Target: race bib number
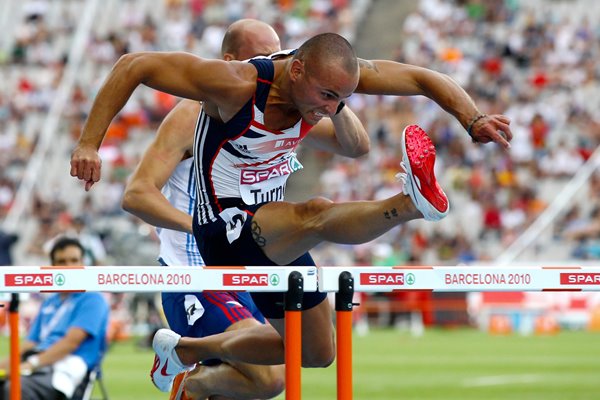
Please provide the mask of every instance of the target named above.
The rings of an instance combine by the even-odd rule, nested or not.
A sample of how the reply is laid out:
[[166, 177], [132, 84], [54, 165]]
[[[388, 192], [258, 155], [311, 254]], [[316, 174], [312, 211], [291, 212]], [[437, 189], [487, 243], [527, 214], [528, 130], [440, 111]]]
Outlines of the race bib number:
[[241, 170], [240, 179], [240, 190], [241, 196], [245, 204], [252, 205], [267, 202], [283, 200], [284, 196], [286, 183], [291, 173], [303, 168], [294, 156], [282, 163], [266, 168], [245, 168]]

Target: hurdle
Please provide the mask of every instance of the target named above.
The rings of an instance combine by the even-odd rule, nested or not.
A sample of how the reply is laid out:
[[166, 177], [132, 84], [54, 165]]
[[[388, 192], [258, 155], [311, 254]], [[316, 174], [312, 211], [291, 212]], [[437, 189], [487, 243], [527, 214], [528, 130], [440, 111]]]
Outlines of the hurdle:
[[[304, 291], [317, 292], [317, 267], [311, 267], [181, 267], [135, 266], [77, 267], [43, 266], [13, 266], [0, 268], [0, 293], [67, 292], [82, 292], [86, 291], [119, 293], [130, 292], [181, 292], [222, 291], [285, 292], [285, 336], [286, 400], [301, 400], [301, 321], [302, 299]], [[18, 316], [11, 317], [11, 371], [18, 370], [19, 361], [18, 336]], [[11, 400], [20, 400], [20, 383], [18, 374], [11, 374]]]
[[456, 292], [515, 291], [600, 291], [600, 266], [530, 266], [508, 267], [474, 266], [439, 266], [357, 267], [320, 267], [318, 280], [320, 292], [337, 292], [339, 285], [338, 279], [341, 273], [348, 272], [355, 278], [355, 291], [364, 292], [421, 291]]
[[374, 266], [346, 267], [323, 266], [318, 269], [319, 273], [318, 278], [319, 292], [336, 292], [335, 306], [337, 327], [336, 331], [337, 343], [337, 400], [351, 400], [353, 391], [352, 372], [352, 319], [351, 314], [353, 306], [352, 297], [354, 291], [363, 292], [426, 291], [449, 292], [518, 291], [600, 291], [600, 267], [560, 266], [532, 266], [510, 267], [474, 266], [442, 266], [378, 267]]
[[334, 292], [336, 297], [337, 343], [337, 372], [338, 400], [352, 400], [352, 308], [352, 295], [356, 292], [430, 291], [449, 292], [519, 291], [600, 291], [600, 266], [547, 266], [496, 267], [492, 266], [428, 266], [388, 267], [370, 266], [328, 267], [180, 267], [134, 266], [78, 267], [41, 267], [21, 266], [0, 268], [0, 293], [43, 292], [79, 292], [83, 291], [120, 292], [250, 291], [286, 292], [285, 302], [286, 400], [301, 400], [301, 321], [302, 297], [304, 292]]
[[[19, 348], [19, 340], [18, 327], [19, 323], [18, 319], [19, 295], [18, 293], [12, 293], [9, 305], [9, 316], [10, 338], [10, 349]], [[11, 386], [9, 395], [10, 399], [20, 399], [21, 393], [20, 379], [11, 380]], [[19, 365], [20, 361], [18, 357], [13, 357], [13, 353], [11, 350], [10, 367], [11, 371], [19, 370]]]
[[339, 273], [338, 278], [337, 292], [335, 294], [336, 330], [336, 355], [337, 359], [336, 370], [337, 398], [340, 399], [349, 400], [353, 398], [352, 357], [353, 352], [352, 345], [352, 311], [355, 304], [352, 302], [354, 293], [354, 279], [352, 273], [345, 270]]
[[293, 400], [301, 400], [301, 378], [302, 356], [302, 313], [304, 286], [304, 282], [302, 274], [297, 271], [294, 271], [289, 274], [288, 281], [288, 290], [286, 291], [284, 303], [285, 321], [285, 341], [284, 345], [285, 357], [285, 371], [286, 393], [286, 399]]

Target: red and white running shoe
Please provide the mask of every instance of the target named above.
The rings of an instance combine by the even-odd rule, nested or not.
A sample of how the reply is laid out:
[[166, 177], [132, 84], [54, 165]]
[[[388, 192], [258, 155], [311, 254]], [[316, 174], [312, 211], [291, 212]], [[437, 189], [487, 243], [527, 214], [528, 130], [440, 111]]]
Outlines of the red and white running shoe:
[[159, 329], [154, 336], [152, 345], [155, 352], [156, 353], [153, 366], [150, 374], [152, 381], [157, 388], [163, 392], [170, 392], [173, 386], [173, 381], [178, 374], [192, 368], [194, 366], [187, 366], [181, 363], [176, 353], [175, 349], [181, 336], [178, 334], [168, 329]]
[[431, 140], [423, 129], [416, 125], [409, 125], [403, 130], [401, 143], [403, 151], [403, 158], [402, 165], [405, 170], [407, 175], [403, 190], [404, 193], [410, 196], [415, 206], [423, 215], [425, 220], [432, 221], [437, 221], [442, 219], [449, 213], [449, 202], [447, 196], [439, 185], [434, 174], [435, 154], [436, 156], [435, 148]]

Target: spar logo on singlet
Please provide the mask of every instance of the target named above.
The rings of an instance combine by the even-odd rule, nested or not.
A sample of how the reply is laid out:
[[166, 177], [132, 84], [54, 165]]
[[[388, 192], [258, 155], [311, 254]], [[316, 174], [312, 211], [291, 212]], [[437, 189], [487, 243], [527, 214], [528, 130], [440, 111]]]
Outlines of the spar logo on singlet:
[[283, 200], [286, 182], [290, 174], [298, 170], [303, 168], [294, 155], [281, 163], [264, 168], [245, 168], [241, 169], [240, 178], [240, 190], [241, 196], [246, 204], [257, 204], [266, 202]]
[[302, 168], [302, 166], [295, 157], [287, 160], [279, 164], [266, 168], [252, 168], [242, 169], [240, 179], [240, 185], [251, 185], [284, 176], [287, 176], [296, 171]]

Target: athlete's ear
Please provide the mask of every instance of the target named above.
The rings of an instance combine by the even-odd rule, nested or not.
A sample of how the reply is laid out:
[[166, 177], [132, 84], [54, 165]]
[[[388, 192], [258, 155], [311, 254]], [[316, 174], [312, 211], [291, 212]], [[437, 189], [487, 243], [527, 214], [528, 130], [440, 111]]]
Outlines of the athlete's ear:
[[290, 68], [290, 78], [292, 81], [296, 81], [300, 79], [301, 79], [305, 72], [304, 64], [305, 63], [301, 60], [296, 59], [292, 61]]
[[222, 58], [226, 61], [231, 61], [236, 59], [234, 55], [230, 53], [225, 53]]

